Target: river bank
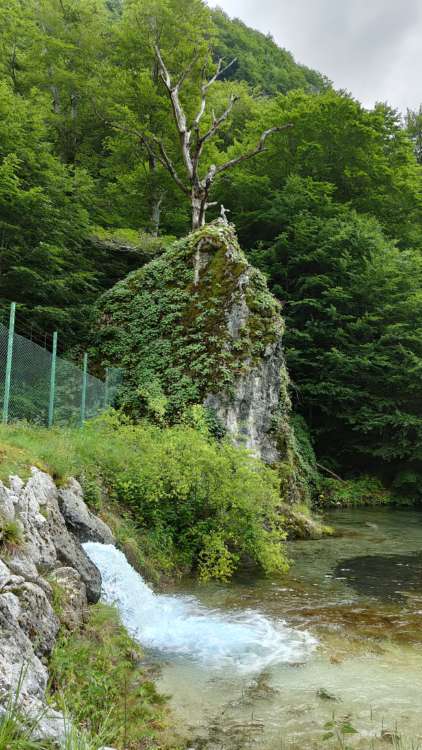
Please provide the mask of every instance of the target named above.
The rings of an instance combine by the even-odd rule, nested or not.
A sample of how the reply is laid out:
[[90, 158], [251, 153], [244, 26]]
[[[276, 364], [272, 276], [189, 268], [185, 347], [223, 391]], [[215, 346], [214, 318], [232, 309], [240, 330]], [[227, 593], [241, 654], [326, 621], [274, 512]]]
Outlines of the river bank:
[[[186, 583], [174, 589], [172, 598], [182, 607], [202, 613], [201, 628], [194, 621], [186, 643], [186, 630], [181, 634], [172, 628], [173, 647], [146, 650], [153, 662], [161, 666], [157, 688], [170, 696], [174, 716], [194, 747], [229, 750], [257, 747], [267, 750], [290, 746], [315, 748], [328, 743], [335, 746], [388, 747], [389, 742], [401, 747], [419, 747], [422, 741], [421, 699], [422, 691], [422, 580], [421, 572], [422, 514], [415, 511], [358, 509], [334, 511], [326, 519], [340, 534], [332, 539], [289, 543], [288, 552], [295, 565], [282, 579], [237, 580], [229, 585]], [[234, 624], [256, 631], [261, 647], [253, 640], [244, 644], [244, 653], [239, 655], [239, 641], [231, 645], [238, 659], [228, 659]], [[265, 639], [276, 645], [276, 634], [284, 630], [285, 651], [275, 661], [253, 658], [265, 652]], [[161, 631], [166, 629], [166, 611], [161, 611]], [[293, 638], [297, 648], [290, 653], [287, 647]]]
[[[44, 545], [49, 551], [47, 568], [56, 569], [75, 547], [89, 601], [98, 600], [101, 579], [78, 544], [79, 525], [61, 516], [56, 504], [70, 492], [77, 505], [81, 500], [81, 487], [66, 475], [70, 466], [85, 483], [85, 495], [91, 507], [101, 506], [104, 488], [114, 501], [117, 548], [112, 545], [110, 528], [104, 537], [89, 533], [82, 541], [94, 541], [94, 560], [102, 575], [102, 599], [117, 605], [124, 625], [144, 649], [147, 666], [153, 667], [158, 693], [170, 696], [172, 738], [182, 736], [187, 747], [227, 750], [247, 750], [253, 747], [274, 750], [286, 745], [317, 748], [324, 742], [365, 748], [389, 743], [417, 748], [421, 738], [422, 652], [422, 512], [387, 508], [337, 510], [327, 513], [323, 521], [337, 529], [333, 537], [289, 542], [283, 548], [292, 565], [286, 573], [258, 576], [258, 567], [238, 571], [230, 584], [167, 576], [165, 594], [157, 594], [129, 564], [122, 549], [142, 573], [149, 535], [141, 536], [118, 494], [148, 510], [147, 497], [134, 495], [157, 486], [161, 455], [175, 460], [174, 486], [180, 488], [179, 509], [187, 502], [176, 479], [187, 470], [186, 456], [198, 457], [198, 448], [211, 458], [205, 466], [214, 477], [216, 447], [210, 449], [207, 440], [191, 430], [161, 432], [151, 428], [122, 428], [106, 422], [86, 430], [65, 432], [23, 428], [5, 428], [3, 472], [19, 471], [29, 482], [13, 479], [11, 489], [3, 488], [3, 518], [11, 517], [2, 532], [15, 533], [11, 554], [5, 541], [6, 586], [2, 592], [7, 601], [16, 593], [6, 587], [28, 585], [8, 573], [15, 555], [33, 556], [30, 578], [44, 576]], [[48, 615], [54, 632], [45, 651], [50, 652], [59, 626], [58, 592], [45, 580], [40, 622]], [[160, 491], [160, 512], [174, 505], [175, 489], [168, 484]], [[57, 481], [29, 466], [43, 462]], [[45, 534], [32, 551], [33, 527]], [[245, 464], [246, 476], [254, 479], [254, 464]], [[186, 529], [199, 510], [196, 504], [186, 520]], [[26, 497], [34, 504], [26, 523]], [[140, 459], [140, 446], [154, 437]], [[169, 561], [168, 550], [161, 545], [161, 558]], [[7, 625], [15, 619], [15, 610], [7, 614]], [[232, 521], [243, 517], [237, 509]], [[93, 519], [86, 508], [83, 518]]]

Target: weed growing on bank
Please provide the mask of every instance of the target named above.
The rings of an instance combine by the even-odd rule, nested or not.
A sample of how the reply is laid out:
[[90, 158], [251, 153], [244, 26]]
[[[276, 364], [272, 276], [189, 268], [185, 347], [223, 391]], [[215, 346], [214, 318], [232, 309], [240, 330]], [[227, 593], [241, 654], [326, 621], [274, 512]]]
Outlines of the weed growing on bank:
[[58, 484], [64, 484], [71, 475], [77, 477], [84, 487], [87, 502], [98, 512], [111, 507], [124, 519], [113, 524], [117, 537], [127, 550], [131, 545], [133, 554], [144, 556], [144, 565], [172, 574], [176, 571], [195, 572], [201, 580], [229, 580], [243, 560], [254, 561], [267, 575], [286, 571], [287, 563], [283, 547], [284, 533], [278, 508], [280, 504], [279, 481], [275, 472], [243, 450], [236, 448], [227, 441], [218, 441], [211, 437], [204, 423], [199, 420], [197, 428], [184, 424], [161, 428], [145, 421], [135, 425], [122, 423], [114, 412], [87, 423], [83, 429], [47, 429], [27, 424], [0, 426], [1, 476], [4, 481], [11, 472], [27, 477], [33, 465], [50, 473]]
[[96, 738], [96, 745], [108, 745], [117, 748], [142, 748], [169, 747], [165, 740], [167, 717], [166, 701], [157, 692], [142, 658], [142, 651], [120, 622], [117, 610], [104, 604], [97, 604], [90, 608], [88, 622], [79, 633], [62, 632], [54, 648], [50, 662], [50, 685], [51, 699], [57, 708], [71, 715], [75, 726], [84, 728], [87, 737]]

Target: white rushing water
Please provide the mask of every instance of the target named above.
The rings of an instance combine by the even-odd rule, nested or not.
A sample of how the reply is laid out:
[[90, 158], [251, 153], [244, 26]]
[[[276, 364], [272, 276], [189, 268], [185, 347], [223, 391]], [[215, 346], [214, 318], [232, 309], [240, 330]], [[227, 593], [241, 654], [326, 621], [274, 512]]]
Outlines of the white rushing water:
[[218, 668], [229, 666], [241, 672], [255, 672], [277, 663], [300, 662], [307, 658], [316, 646], [316, 641], [310, 634], [288, 627], [282, 621], [272, 621], [257, 611], [227, 612], [205, 608], [196, 598], [183, 595], [163, 595], [155, 594], [128, 562], [124, 554], [111, 545], [90, 542], [83, 545], [87, 554], [100, 570], [102, 577], [102, 600], [117, 606], [124, 624], [130, 633], [145, 647], [170, 655], [181, 656]]

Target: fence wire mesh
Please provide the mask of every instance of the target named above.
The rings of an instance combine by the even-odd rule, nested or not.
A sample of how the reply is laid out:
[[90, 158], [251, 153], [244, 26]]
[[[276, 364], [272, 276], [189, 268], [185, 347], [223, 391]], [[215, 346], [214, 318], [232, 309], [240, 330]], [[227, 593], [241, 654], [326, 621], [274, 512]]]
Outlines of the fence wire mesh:
[[[55, 376], [52, 380], [53, 353], [46, 348], [18, 333], [14, 333], [12, 339], [12, 353], [10, 375], [10, 388], [7, 387], [7, 355], [9, 343], [9, 328], [0, 322], [0, 390], [3, 421], [25, 420], [41, 425], [48, 425], [50, 409], [53, 425], [78, 425], [85, 419], [90, 419], [100, 414], [115, 403], [121, 379], [121, 371], [117, 368], [108, 368], [105, 381], [86, 373], [86, 379], [81, 368], [61, 357], [55, 357]], [[52, 386], [54, 398], [51, 411]], [[9, 394], [7, 406], [7, 390]]]

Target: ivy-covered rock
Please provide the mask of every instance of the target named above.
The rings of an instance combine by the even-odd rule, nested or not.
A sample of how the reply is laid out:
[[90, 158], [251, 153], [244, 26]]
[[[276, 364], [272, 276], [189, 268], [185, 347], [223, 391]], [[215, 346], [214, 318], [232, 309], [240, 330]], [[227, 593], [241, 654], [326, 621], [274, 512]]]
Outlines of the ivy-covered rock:
[[282, 342], [284, 325], [279, 303], [269, 291], [264, 275], [250, 264], [239, 246], [233, 226], [217, 220], [174, 244], [158, 258], [132, 273], [103, 296], [100, 303], [99, 349], [105, 365], [117, 365], [125, 370], [125, 384], [122, 395], [123, 406], [135, 419], [145, 415], [170, 422], [180, 418], [193, 403], [205, 406], [216, 431], [228, 434], [236, 444], [247, 448], [268, 463], [279, 465], [285, 493], [291, 501], [307, 498], [307, 483], [303, 474], [298, 448], [289, 420], [288, 376], [284, 361]]

